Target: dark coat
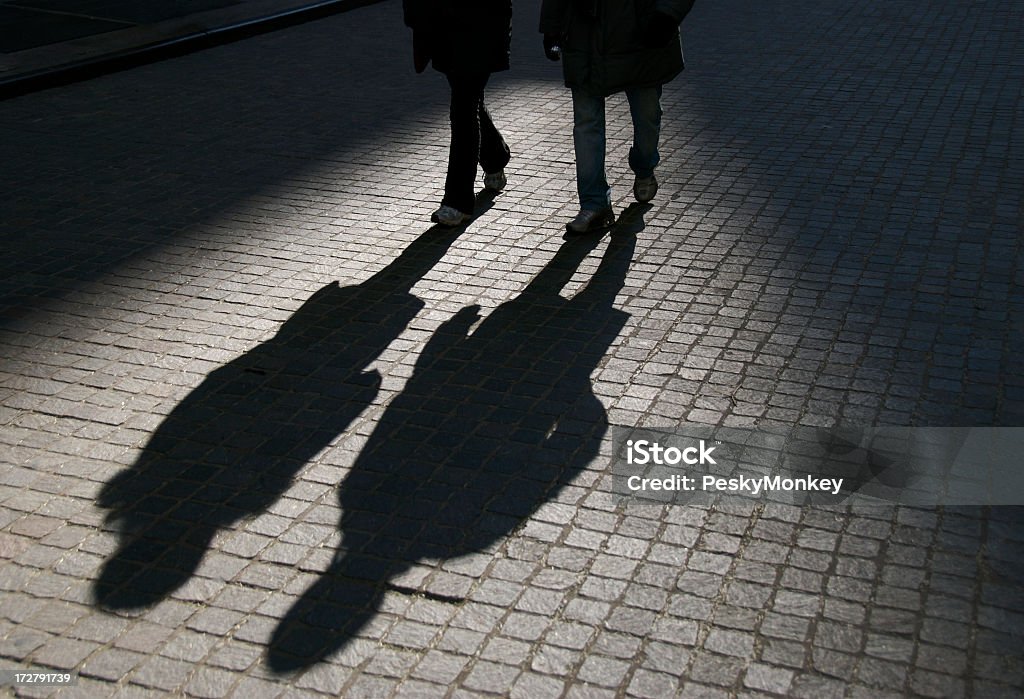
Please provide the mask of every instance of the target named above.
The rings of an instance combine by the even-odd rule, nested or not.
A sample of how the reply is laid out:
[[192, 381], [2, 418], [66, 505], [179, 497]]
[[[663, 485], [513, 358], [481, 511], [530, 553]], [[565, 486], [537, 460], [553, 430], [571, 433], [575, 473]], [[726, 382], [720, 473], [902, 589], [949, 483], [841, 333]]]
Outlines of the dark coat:
[[[683, 70], [684, 62], [678, 26], [693, 5], [693, 0], [543, 0], [540, 27], [542, 33], [560, 36], [565, 84], [570, 87], [582, 89], [593, 94], [607, 95], [634, 87], [655, 87], [669, 82]], [[663, 45], [651, 47], [645, 44], [643, 29], [655, 10], [668, 15], [677, 25], [674, 37]]]
[[403, 0], [404, 22], [414, 31], [414, 48], [417, 70], [422, 70], [427, 60], [431, 61], [435, 69], [446, 74], [474, 74], [498, 72], [509, 69], [512, 11], [511, 0]]

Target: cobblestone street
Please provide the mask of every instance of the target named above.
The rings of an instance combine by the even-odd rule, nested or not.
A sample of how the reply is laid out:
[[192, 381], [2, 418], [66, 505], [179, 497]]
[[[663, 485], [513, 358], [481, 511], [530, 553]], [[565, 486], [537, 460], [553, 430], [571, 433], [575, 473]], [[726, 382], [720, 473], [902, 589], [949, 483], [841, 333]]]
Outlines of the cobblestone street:
[[442, 196], [448, 148], [448, 85], [436, 71], [415, 75], [400, 3], [388, 0], [322, 20], [0, 103], [0, 554], [0, 670], [78, 672], [77, 686], [3, 688], [28, 697], [644, 697], [1020, 697], [1024, 691], [1024, 506], [914, 508], [881, 503], [802, 507], [736, 499], [713, 505], [648, 504], [612, 494], [612, 426], [1024, 426], [1024, 161], [1021, 157], [1024, 4], [958, 0], [906, 3], [699, 1], [683, 25], [687, 70], [665, 88], [659, 194], [649, 206], [634, 205], [627, 159], [632, 129], [624, 97], [608, 99], [609, 180], [619, 221], [608, 235], [565, 239], [565, 223], [577, 213], [570, 95], [536, 33], [540, 0], [515, 2], [512, 70], [492, 77], [487, 104], [513, 153], [505, 192], [479, 196], [475, 220], [454, 231], [428, 223]]

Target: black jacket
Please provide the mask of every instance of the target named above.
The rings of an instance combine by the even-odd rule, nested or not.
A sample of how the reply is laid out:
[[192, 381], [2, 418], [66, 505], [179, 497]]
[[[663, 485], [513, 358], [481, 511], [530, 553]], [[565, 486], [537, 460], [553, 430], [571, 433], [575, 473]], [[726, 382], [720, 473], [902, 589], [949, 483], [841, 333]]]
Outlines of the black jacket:
[[430, 59], [435, 69], [445, 74], [474, 74], [498, 72], [509, 68], [512, 11], [511, 0], [403, 0], [404, 22], [414, 31], [414, 45], [418, 60]]
[[564, 76], [567, 86], [581, 89], [594, 94], [607, 95], [633, 87], [654, 87], [669, 82], [683, 70], [684, 62], [680, 38], [677, 30], [671, 40], [661, 46], [648, 46], [644, 40], [644, 28], [656, 9], [677, 25], [691, 9], [694, 0], [543, 0], [540, 27], [541, 33], [560, 35]]

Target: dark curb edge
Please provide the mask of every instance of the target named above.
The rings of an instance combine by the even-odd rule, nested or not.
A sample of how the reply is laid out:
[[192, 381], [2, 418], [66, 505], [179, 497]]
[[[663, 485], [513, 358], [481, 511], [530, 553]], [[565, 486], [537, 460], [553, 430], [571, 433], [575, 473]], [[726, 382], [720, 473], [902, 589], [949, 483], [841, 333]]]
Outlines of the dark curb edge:
[[324, 0], [316, 3], [253, 19], [249, 19], [213, 29], [205, 30], [146, 45], [30, 73], [0, 81], [0, 101], [105, 75], [188, 54], [301, 24], [377, 3], [384, 0]]

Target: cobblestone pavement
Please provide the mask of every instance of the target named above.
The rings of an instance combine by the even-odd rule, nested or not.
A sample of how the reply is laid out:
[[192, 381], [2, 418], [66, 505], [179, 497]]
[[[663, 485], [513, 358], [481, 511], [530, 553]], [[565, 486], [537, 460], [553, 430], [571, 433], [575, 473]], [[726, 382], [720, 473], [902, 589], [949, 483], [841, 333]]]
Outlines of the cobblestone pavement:
[[[1022, 425], [1024, 414], [1020, 121], [1024, 4], [991, 2], [865, 3], [723, 0], [700, 4], [685, 24], [688, 71], [666, 89], [661, 195], [601, 239], [563, 241], [563, 224], [575, 212], [569, 99], [535, 34], [537, 2], [517, 3], [514, 71], [493, 78], [489, 103], [514, 152], [507, 191], [480, 201], [479, 215], [464, 231], [444, 232], [426, 223], [439, 198], [447, 149], [446, 86], [438, 74], [415, 75], [396, 2], [1, 104], [0, 401], [0, 667], [77, 670], [76, 688], [18, 687], [20, 696], [279, 696], [754, 697], [1019, 696], [1024, 688], [1024, 514], [1017, 508], [798, 507], [749, 501], [697, 507], [616, 502], [609, 483], [610, 425]], [[629, 205], [628, 112], [617, 98], [609, 106], [610, 171], [618, 210]]]

